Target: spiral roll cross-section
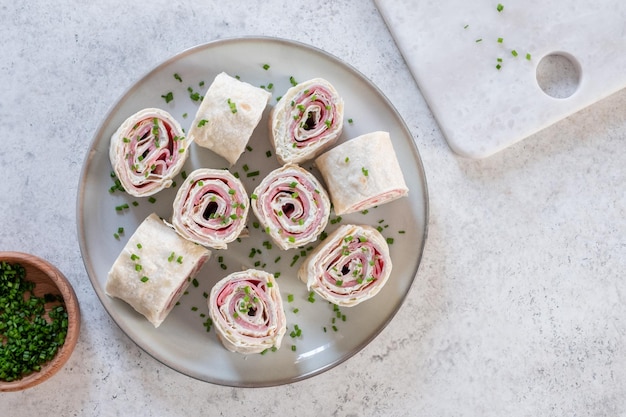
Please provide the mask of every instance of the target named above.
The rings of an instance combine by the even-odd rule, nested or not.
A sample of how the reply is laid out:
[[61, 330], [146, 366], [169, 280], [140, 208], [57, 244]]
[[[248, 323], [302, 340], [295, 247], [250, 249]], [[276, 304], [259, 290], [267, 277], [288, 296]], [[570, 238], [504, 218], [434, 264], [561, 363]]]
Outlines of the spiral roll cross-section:
[[248, 196], [242, 182], [227, 170], [219, 169], [200, 168], [190, 173], [178, 191], [173, 204], [172, 222], [178, 233], [189, 240], [204, 246], [219, 249], [226, 249], [228, 244], [236, 239], [246, 227], [249, 205]]
[[273, 275], [264, 271], [249, 269], [244, 271], [233, 273], [220, 280], [211, 290], [208, 302], [209, 312], [219, 339], [227, 350], [244, 354], [259, 353], [267, 349], [280, 348], [283, 337], [286, 331], [286, 319], [278, 285]]
[[187, 158], [190, 142], [185, 136], [181, 126], [168, 112], [155, 108], [146, 108], [127, 118], [111, 137], [109, 154], [113, 170], [127, 193], [137, 197], [149, 196], [171, 186], [174, 178], [181, 170]]
[[301, 266], [298, 272], [298, 277], [307, 284], [308, 289], [316, 293], [326, 300], [337, 305], [347, 307], [354, 306], [376, 295], [383, 287], [391, 274], [392, 264], [387, 243], [384, 237], [373, 227], [365, 225], [348, 225], [340, 226], [316, 247]]

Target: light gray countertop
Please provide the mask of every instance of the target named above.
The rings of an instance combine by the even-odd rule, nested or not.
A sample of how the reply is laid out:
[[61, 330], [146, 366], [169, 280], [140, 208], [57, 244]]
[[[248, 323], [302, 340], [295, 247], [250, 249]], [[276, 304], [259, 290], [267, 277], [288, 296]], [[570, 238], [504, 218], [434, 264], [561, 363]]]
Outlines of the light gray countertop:
[[[157, 1], [149, 2], [100, 1], [12, 2], [0, 1], [0, 144], [0, 249], [29, 252], [51, 261], [69, 278], [79, 298], [82, 314], [81, 334], [76, 350], [64, 368], [49, 381], [24, 392], [0, 394], [0, 415], [9, 416], [57, 415], [62, 416], [294, 415], [329, 416], [615, 416], [626, 413], [626, 198], [626, 89], [485, 160], [464, 159], [451, 152], [373, 1], [253, 2], [238, 0], [227, 2]], [[81, 260], [76, 227], [76, 199], [81, 168], [92, 137], [106, 112], [129, 86], [162, 61], [187, 48], [213, 40], [249, 35], [274, 36], [303, 42], [325, 50], [354, 66], [380, 88], [405, 120], [421, 153], [430, 192], [429, 234], [422, 262], [410, 293], [395, 318], [373, 342], [349, 360], [320, 375], [292, 384], [269, 388], [231, 388], [201, 382], [169, 369], [142, 351], [112, 321], [97, 298]]]

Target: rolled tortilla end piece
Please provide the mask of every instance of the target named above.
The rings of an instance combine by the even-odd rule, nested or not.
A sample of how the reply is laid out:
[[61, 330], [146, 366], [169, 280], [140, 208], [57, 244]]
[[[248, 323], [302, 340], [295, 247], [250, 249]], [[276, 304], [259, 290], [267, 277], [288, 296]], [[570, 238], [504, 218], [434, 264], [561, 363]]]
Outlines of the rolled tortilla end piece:
[[269, 173], [254, 190], [251, 201], [252, 209], [265, 231], [281, 249], [298, 248], [316, 240], [327, 225], [330, 212], [330, 200], [320, 181], [310, 172], [294, 164], [287, 164]]
[[227, 244], [238, 238], [245, 229], [249, 208], [249, 200], [248, 195], [241, 181], [227, 170], [219, 169], [200, 168], [191, 172], [180, 187], [173, 202], [172, 224], [180, 235], [191, 241], [207, 247], [218, 249], [227, 249]]
[[388, 132], [377, 131], [356, 137], [337, 146], [316, 158], [315, 163], [324, 180], [332, 202], [334, 210], [337, 215], [352, 213], [391, 202], [408, 194], [408, 189]]
[[210, 293], [208, 302], [209, 312], [219, 339], [227, 350], [244, 354], [260, 353], [271, 348], [280, 348], [283, 337], [286, 331], [286, 320], [280, 290], [273, 274], [264, 271], [253, 269], [233, 273], [225, 277], [215, 284]]
[[311, 159], [335, 143], [343, 131], [344, 103], [342, 98], [332, 84], [323, 78], [315, 78], [296, 85], [288, 89], [272, 110], [270, 117], [270, 136], [277, 158], [281, 164], [292, 163], [298, 164]]
[[188, 241], [177, 234], [173, 228], [153, 213], [144, 220], [130, 238], [115, 261], [108, 274], [105, 291], [109, 296], [121, 299], [130, 305], [156, 327], [160, 326], [204, 264], [209, 259], [211, 252], [205, 248]]
[[174, 177], [181, 171], [189, 153], [190, 139], [185, 137], [182, 127], [167, 111], [156, 108], [146, 108], [128, 117], [113, 134], [110, 142], [109, 155], [113, 170], [124, 189], [128, 194], [138, 197], [150, 196], [172, 185]]
[[318, 245], [305, 260], [297, 272], [300, 280], [307, 284], [309, 291], [313, 291], [326, 300], [339, 306], [351, 307], [371, 298], [378, 294], [388, 280], [392, 270], [392, 264], [387, 243], [384, 237], [373, 227], [365, 225], [353, 225], [347, 224], [339, 227]]
[[235, 164], [245, 149], [256, 127], [260, 121], [271, 95], [268, 91], [239, 80], [223, 72], [216, 76], [206, 93], [197, 111], [189, 131], [189, 136], [197, 145], [207, 148], [226, 159], [231, 166]]

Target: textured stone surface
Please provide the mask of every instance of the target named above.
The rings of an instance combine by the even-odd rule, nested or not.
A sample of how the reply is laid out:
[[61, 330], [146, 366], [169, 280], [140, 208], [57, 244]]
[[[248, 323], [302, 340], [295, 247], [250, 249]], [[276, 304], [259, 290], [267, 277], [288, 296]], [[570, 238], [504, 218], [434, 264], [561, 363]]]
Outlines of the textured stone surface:
[[[224, 2], [156, 1], [146, 5], [117, 1], [87, 2], [33, 2], [0, 2], [0, 130], [2, 149], [0, 153], [0, 250], [26, 251], [46, 258], [62, 270], [72, 282], [81, 303], [83, 325], [76, 351], [63, 370], [48, 382], [21, 393], [1, 394], [0, 409], [18, 417], [42, 414], [70, 416], [278, 415], [345, 416], [614, 416], [626, 414], [626, 283], [623, 276], [626, 269], [626, 151], [626, 91], [619, 92], [489, 158], [479, 161], [460, 158], [451, 152], [373, 2], [329, 1], [292, 3], [270, 0], [256, 6], [244, 0]], [[143, 352], [115, 325], [101, 306], [83, 267], [76, 234], [76, 194], [82, 166], [91, 138], [109, 108], [132, 83], [157, 64], [184, 49], [210, 40], [247, 35], [271, 35], [301, 41], [328, 51], [356, 67], [380, 87], [406, 121], [421, 152], [429, 184], [431, 216], [424, 258], [409, 296], [393, 321], [372, 343], [348, 361], [316, 377], [290, 385], [258, 389], [227, 388], [196, 381], [167, 368]]]

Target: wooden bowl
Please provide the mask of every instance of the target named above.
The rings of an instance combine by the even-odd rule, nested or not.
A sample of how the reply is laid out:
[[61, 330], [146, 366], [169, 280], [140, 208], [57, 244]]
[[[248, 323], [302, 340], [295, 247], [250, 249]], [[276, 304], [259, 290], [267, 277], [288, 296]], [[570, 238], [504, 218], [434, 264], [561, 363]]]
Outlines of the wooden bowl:
[[54, 358], [42, 365], [41, 370], [29, 374], [18, 380], [7, 382], [0, 379], [0, 392], [17, 391], [32, 387], [47, 380], [63, 367], [71, 355], [77, 342], [80, 328], [80, 311], [78, 301], [73, 288], [62, 273], [50, 263], [33, 255], [17, 252], [0, 252], [0, 261], [21, 264], [25, 269], [25, 279], [35, 283], [34, 296], [41, 297], [45, 294], [53, 294], [62, 296], [68, 316], [68, 324], [67, 333], [64, 344], [59, 348]]

